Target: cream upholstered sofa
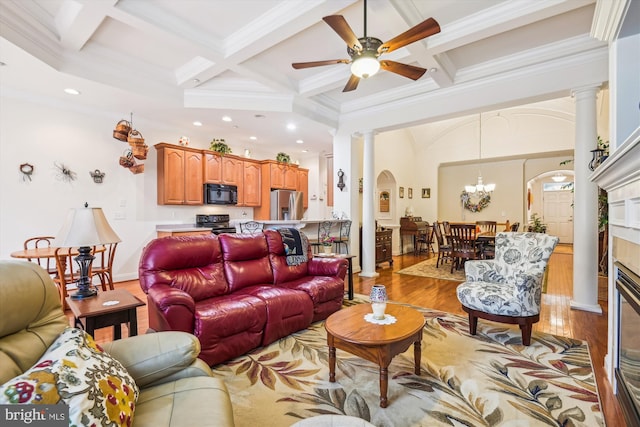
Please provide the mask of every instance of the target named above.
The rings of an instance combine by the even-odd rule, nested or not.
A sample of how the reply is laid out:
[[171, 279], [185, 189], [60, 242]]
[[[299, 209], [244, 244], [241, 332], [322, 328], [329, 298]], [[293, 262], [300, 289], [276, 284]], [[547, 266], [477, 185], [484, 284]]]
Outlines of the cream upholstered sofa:
[[135, 426], [234, 426], [230, 397], [223, 382], [214, 378], [208, 365], [197, 358], [200, 350], [199, 342], [193, 335], [182, 332], [160, 332], [127, 338], [99, 346], [82, 330], [69, 327], [67, 318], [62, 310], [57, 288], [45, 270], [33, 263], [21, 261], [0, 261], [0, 392], [0, 403], [65, 403], [69, 405], [69, 421], [78, 425], [125, 425], [129, 423]]

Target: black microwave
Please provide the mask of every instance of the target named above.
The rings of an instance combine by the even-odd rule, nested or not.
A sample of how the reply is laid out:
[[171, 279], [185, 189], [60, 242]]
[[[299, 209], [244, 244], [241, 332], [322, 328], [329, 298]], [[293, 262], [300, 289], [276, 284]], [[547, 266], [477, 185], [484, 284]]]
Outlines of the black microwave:
[[237, 187], [232, 185], [214, 184], [204, 184], [204, 200], [205, 204], [235, 205], [237, 204]]

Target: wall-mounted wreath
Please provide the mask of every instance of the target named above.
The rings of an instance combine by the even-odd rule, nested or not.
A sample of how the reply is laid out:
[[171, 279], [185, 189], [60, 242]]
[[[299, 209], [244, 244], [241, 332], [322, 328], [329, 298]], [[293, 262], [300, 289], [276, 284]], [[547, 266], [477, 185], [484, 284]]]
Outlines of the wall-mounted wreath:
[[484, 193], [479, 199], [477, 203], [472, 202], [471, 194], [465, 191], [463, 191], [460, 196], [460, 198], [464, 208], [472, 212], [479, 212], [486, 208], [490, 204], [491, 198], [490, 193]]

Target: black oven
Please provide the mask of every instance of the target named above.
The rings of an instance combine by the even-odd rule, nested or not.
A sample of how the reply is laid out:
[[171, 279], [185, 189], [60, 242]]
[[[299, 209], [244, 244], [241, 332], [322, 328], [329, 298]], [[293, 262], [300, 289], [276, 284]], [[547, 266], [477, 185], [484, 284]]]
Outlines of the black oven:
[[204, 184], [204, 198], [205, 204], [233, 205], [237, 204], [237, 187], [233, 185], [213, 184]]

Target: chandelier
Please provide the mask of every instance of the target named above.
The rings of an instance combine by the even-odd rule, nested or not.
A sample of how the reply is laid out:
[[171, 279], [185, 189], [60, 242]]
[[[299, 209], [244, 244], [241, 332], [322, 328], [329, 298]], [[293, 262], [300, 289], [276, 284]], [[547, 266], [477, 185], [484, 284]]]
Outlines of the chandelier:
[[[464, 185], [464, 191], [470, 195], [473, 195], [481, 197], [490, 193], [495, 190], [496, 185], [492, 183], [490, 184], [484, 184], [482, 176], [480, 171], [479, 171], [476, 185]], [[480, 112], [479, 117], [479, 161], [482, 157], [482, 117]]]

